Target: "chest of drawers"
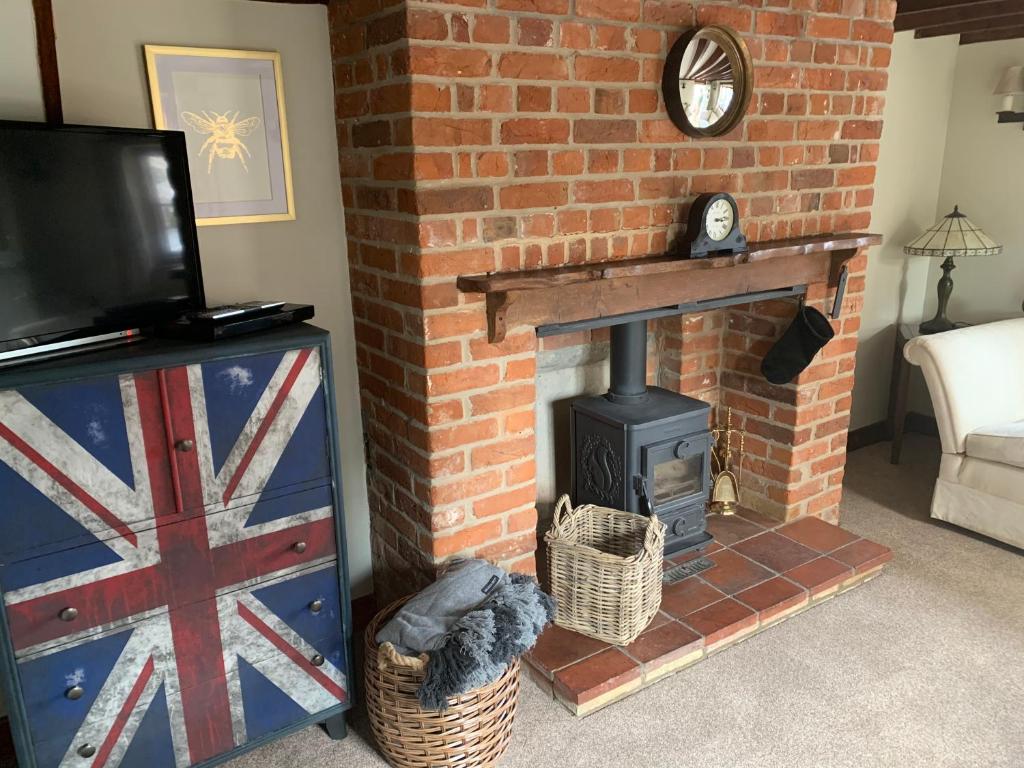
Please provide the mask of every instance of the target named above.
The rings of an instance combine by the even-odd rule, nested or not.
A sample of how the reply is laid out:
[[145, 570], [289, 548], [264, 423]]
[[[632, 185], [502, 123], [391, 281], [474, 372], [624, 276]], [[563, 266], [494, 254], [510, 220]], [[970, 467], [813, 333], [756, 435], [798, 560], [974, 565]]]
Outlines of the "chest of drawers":
[[210, 765], [289, 732], [323, 721], [334, 736], [344, 734], [344, 712], [349, 706], [350, 633], [349, 604], [327, 333], [308, 326], [295, 327], [210, 345], [157, 341], [0, 371], [0, 649], [6, 698], [20, 764], [25, 768], [88, 768]]

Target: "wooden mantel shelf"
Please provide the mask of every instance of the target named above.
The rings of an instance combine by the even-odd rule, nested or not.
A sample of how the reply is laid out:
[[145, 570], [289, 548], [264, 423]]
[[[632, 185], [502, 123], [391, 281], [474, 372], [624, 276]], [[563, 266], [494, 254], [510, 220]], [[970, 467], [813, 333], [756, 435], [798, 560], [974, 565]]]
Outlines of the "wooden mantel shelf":
[[486, 294], [490, 342], [502, 342], [508, 328], [520, 325], [554, 325], [656, 309], [676, 305], [825, 282], [835, 283], [843, 263], [853, 257], [860, 248], [882, 243], [881, 235], [864, 233], [838, 233], [755, 243], [743, 254], [694, 260], [665, 255], [553, 268], [461, 276], [456, 284], [462, 292]]

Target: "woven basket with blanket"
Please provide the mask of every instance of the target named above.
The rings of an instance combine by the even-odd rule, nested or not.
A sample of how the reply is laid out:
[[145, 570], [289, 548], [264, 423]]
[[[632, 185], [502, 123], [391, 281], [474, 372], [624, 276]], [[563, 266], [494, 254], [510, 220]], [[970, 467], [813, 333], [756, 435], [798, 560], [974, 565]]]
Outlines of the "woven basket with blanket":
[[494, 766], [508, 748], [517, 705], [519, 686], [519, 660], [514, 660], [497, 680], [461, 695], [450, 698], [444, 711], [423, 709], [417, 695], [426, 675], [428, 656], [410, 657], [397, 653], [389, 642], [379, 646], [374, 639], [379, 629], [406, 601], [402, 599], [380, 612], [366, 629], [364, 674], [366, 706], [371, 728], [379, 749], [390, 764], [402, 768], [436, 768], [440, 766]]
[[366, 630], [364, 671], [367, 709], [372, 731], [382, 754], [391, 764], [403, 768], [495, 765], [508, 746], [518, 695], [519, 656], [534, 645], [538, 636], [555, 612], [552, 602], [531, 577], [508, 573], [480, 559], [455, 562], [439, 580], [415, 596], [393, 603], [376, 616]]

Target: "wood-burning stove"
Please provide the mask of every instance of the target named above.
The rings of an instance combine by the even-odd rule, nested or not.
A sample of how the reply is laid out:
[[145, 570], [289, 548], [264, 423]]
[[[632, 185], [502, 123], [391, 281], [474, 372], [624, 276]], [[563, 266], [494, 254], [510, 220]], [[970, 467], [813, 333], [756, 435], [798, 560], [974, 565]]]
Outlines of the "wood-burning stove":
[[667, 526], [665, 552], [670, 555], [705, 547], [713, 538], [707, 533], [705, 515], [710, 489], [710, 455], [712, 440], [709, 425], [710, 406], [702, 401], [646, 384], [647, 320], [636, 320], [611, 327], [611, 385], [606, 395], [576, 398], [571, 405], [571, 436], [573, 452], [572, 486], [575, 503], [593, 503], [641, 514], [655, 513]]

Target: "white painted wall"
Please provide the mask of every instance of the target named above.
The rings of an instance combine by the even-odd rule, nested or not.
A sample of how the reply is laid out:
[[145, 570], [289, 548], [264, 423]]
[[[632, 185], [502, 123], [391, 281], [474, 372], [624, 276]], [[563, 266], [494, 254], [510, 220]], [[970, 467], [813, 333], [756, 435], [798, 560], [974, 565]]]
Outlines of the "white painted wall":
[[[326, 9], [319, 5], [295, 5], [226, 0], [54, 0], [55, 26], [65, 120], [69, 122], [137, 127], [152, 126], [142, 49], [144, 43], [273, 50], [281, 52], [294, 181], [297, 221], [200, 228], [200, 243], [207, 294], [212, 302], [259, 298], [277, 298], [317, 305], [316, 323], [332, 332], [340, 428], [349, 561], [354, 595], [371, 591], [369, 523], [345, 237], [338, 168], [331, 57]], [[31, 0], [0, 0], [0, 118], [43, 119]]]
[[[865, 301], [860, 332], [851, 420], [854, 429], [883, 420], [887, 412], [896, 322], [921, 322], [926, 291], [934, 290], [927, 259], [905, 257], [901, 247], [935, 221], [958, 47], [957, 36], [916, 40], [910, 31], [895, 35], [872, 211], [871, 230], [884, 236], [883, 246], [870, 250]], [[913, 402], [915, 406], [922, 403], [920, 392]]]
[[[887, 237], [886, 244], [871, 254], [857, 367], [851, 427], [857, 428], [886, 418], [893, 342], [892, 323], [915, 322], [934, 315], [937, 303], [936, 285], [941, 274], [940, 260], [923, 257], [903, 258], [901, 245], [957, 206], [1005, 248], [1001, 256], [958, 259], [948, 316], [957, 321], [977, 323], [1021, 315], [1024, 298], [1024, 216], [1020, 215], [1024, 192], [1024, 132], [1019, 124], [998, 124], [995, 117], [1001, 101], [992, 92], [1005, 66], [1024, 64], [1024, 39], [959, 46], [957, 37], [915, 40], [908, 31], [895, 36], [871, 228]], [[912, 372], [910, 410], [931, 414], [930, 400], [917, 371]]]
[[0, 118], [5, 119], [38, 121], [44, 119], [44, 113], [37, 54], [33, 9], [31, 0], [1, 0], [0, 5]]
[[[1000, 256], [959, 260], [953, 273], [954, 287], [948, 314], [955, 321], [980, 322], [1021, 315], [1024, 298], [1024, 131], [1021, 124], [997, 124], [995, 112], [1000, 108], [1001, 97], [991, 93], [1006, 66], [1024, 64], [1024, 39], [962, 46], [958, 54], [938, 204], [938, 215], [948, 213], [956, 203], [966, 215], [1005, 248]], [[933, 287], [941, 275], [939, 260], [930, 260], [929, 289], [926, 305], [931, 315], [937, 302]], [[1017, 109], [1024, 111], [1024, 101], [1018, 97]]]

